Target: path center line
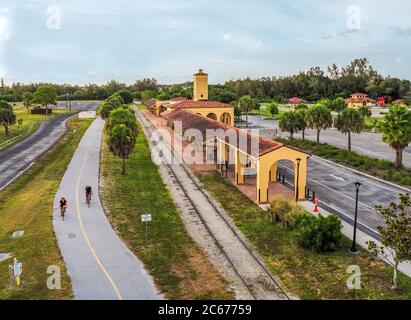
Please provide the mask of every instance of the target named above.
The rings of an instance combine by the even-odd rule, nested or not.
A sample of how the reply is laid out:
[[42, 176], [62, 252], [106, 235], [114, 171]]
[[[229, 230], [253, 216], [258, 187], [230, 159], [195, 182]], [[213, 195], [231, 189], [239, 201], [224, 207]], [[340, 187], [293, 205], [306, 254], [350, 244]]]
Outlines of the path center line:
[[[94, 247], [93, 247], [85, 230], [82, 219], [79, 201], [79, 190], [80, 182], [86, 161], [88, 156], [91, 143], [93, 139], [90, 139], [87, 148], [85, 155], [83, 159], [76, 186], [76, 196], [77, 214], [82, 232], [89, 248], [97, 263], [109, 281], [113, 288], [119, 300], [124, 300], [119, 290], [111, 277], [103, 265], [96, 253]], [[95, 133], [93, 133], [94, 138]]]

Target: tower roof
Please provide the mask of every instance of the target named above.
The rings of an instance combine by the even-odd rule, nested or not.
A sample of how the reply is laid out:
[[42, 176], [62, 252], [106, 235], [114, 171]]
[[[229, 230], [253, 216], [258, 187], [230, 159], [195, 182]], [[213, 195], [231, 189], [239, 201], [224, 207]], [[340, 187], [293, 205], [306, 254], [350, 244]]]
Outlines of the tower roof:
[[203, 69], [199, 69], [199, 71], [193, 75], [196, 75], [194, 76], [200, 75], [202, 75], [205, 76], [209, 74], [203, 72]]

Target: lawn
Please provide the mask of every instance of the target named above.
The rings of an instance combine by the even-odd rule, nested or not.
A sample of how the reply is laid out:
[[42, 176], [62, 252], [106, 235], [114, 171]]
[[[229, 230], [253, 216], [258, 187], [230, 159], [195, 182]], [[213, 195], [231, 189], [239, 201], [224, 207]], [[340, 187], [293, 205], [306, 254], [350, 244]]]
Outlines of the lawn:
[[[60, 182], [81, 138], [91, 122], [90, 120], [82, 120], [75, 118], [68, 123], [70, 129], [59, 142], [18, 179], [0, 193], [0, 252], [12, 252], [17, 259], [23, 263], [22, 286], [17, 289], [9, 289], [8, 265], [13, 261], [10, 259], [0, 263], [0, 299], [69, 299], [73, 297], [70, 280], [66, 273], [66, 269], [57, 244], [52, 224], [52, 216], [54, 197], [58, 189]], [[61, 290], [49, 290], [46, 285], [48, 276], [47, 269], [51, 264], [61, 267]], [[12, 239], [11, 234], [17, 230], [25, 230], [23, 238]]]
[[[265, 216], [265, 212], [256, 205], [244, 195], [234, 186], [223, 178], [217, 173], [199, 173], [198, 177], [205, 187], [224, 208], [238, 227], [255, 247], [264, 260], [267, 267], [280, 281], [287, 290], [302, 299], [411, 299], [411, 279], [401, 274], [400, 279], [401, 289], [398, 293], [390, 290], [390, 280], [393, 272], [390, 267], [367, 252], [363, 250], [357, 257], [349, 253], [350, 241], [344, 237], [343, 246], [338, 252], [330, 253], [317, 253], [303, 249], [297, 245], [294, 232], [284, 230], [279, 224], [269, 222]], [[360, 266], [362, 274], [361, 282], [362, 288], [358, 290], [348, 290], [346, 284], [349, 275], [345, 272], [350, 265], [356, 265]]]
[[275, 139], [284, 143], [304, 150], [308, 153], [316, 155], [324, 158], [347, 166], [387, 181], [391, 181], [406, 186], [411, 186], [411, 169], [404, 168], [398, 171], [396, 170], [393, 162], [387, 160], [374, 158], [352, 152], [350, 153], [343, 149], [327, 144], [321, 144], [317, 147], [316, 142], [294, 138], [292, 144], [289, 139], [279, 138]]
[[[228, 290], [226, 282], [211, 264], [202, 250], [196, 245], [188, 234], [170, 194], [163, 182], [156, 165], [152, 162], [150, 150], [145, 137], [140, 127], [136, 149], [127, 161], [127, 173], [125, 177], [120, 174], [121, 165], [120, 160], [109, 153], [105, 136], [101, 156], [101, 197], [109, 218], [115, 229], [133, 251], [142, 261], [158, 287], [167, 299], [234, 299], [233, 293]], [[149, 223], [148, 236], [148, 242], [145, 244], [145, 226], [141, 221], [140, 215], [145, 213], [153, 214], [153, 221]]]
[[[68, 111], [61, 109], [54, 109], [53, 114], [45, 117], [44, 115], [33, 115], [29, 113], [26, 108], [21, 104], [17, 104], [13, 109], [16, 116], [16, 123], [20, 118], [24, 122], [20, 125], [17, 123], [9, 127], [9, 136], [5, 136], [4, 126], [0, 128], [0, 145], [6, 141], [22, 134], [27, 131], [28, 134], [21, 138], [24, 138], [31, 134], [35, 132], [41, 124], [44, 121], [59, 114], [65, 113]], [[11, 146], [13, 144], [18, 142], [18, 140], [8, 145], [4, 148], [0, 149], [0, 151]]]

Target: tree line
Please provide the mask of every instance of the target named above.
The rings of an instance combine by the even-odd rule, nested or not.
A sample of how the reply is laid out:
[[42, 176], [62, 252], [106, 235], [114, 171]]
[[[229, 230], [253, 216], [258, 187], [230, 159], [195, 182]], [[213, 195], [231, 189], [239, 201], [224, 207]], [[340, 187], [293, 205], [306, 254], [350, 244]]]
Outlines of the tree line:
[[[382, 96], [390, 96], [395, 100], [410, 95], [411, 85], [410, 81], [382, 75], [374, 69], [366, 58], [354, 59], [349, 65], [341, 67], [333, 64], [323, 71], [320, 67], [313, 67], [306, 71], [302, 71], [295, 75], [280, 77], [264, 77], [256, 79], [247, 78], [228, 81], [223, 84], [209, 86], [209, 99], [229, 103], [237, 100], [243, 96], [248, 95], [260, 102], [276, 101], [282, 103], [293, 97], [298, 97], [307, 101], [317, 101], [323, 98], [334, 99], [338, 97], [347, 97], [351, 94], [357, 92], [368, 93], [373, 99]], [[18, 102], [23, 100], [23, 93], [28, 92], [34, 93], [41, 86], [54, 86], [59, 100], [66, 100], [66, 93], [71, 100], [104, 100], [121, 90], [126, 89], [131, 92], [134, 98], [144, 100], [155, 98], [162, 100], [178, 97], [192, 98], [192, 89], [193, 85], [191, 81], [182, 84], [160, 85], [155, 78], [143, 78], [130, 85], [114, 80], [101, 85], [89, 84], [83, 86], [67, 84], [35, 83], [26, 84], [15, 83], [7, 87], [2, 80], [0, 87], [0, 100], [11, 102]]]

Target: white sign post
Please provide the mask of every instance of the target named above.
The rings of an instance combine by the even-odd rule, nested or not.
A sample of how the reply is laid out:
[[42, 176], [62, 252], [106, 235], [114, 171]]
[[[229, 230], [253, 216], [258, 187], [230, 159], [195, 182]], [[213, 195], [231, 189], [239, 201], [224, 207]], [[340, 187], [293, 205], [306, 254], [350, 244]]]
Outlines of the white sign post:
[[145, 236], [145, 241], [147, 244], [148, 232], [148, 222], [151, 222], [152, 220], [152, 215], [150, 214], [144, 214], [142, 215], [141, 216], [141, 221], [144, 222], [145, 222], [146, 229]]
[[20, 262], [15, 258], [14, 257], [14, 261], [13, 265], [10, 265], [11, 276], [14, 277], [15, 281], [16, 281], [17, 287], [19, 287], [21, 283], [20, 277], [22, 273], [22, 263]]

